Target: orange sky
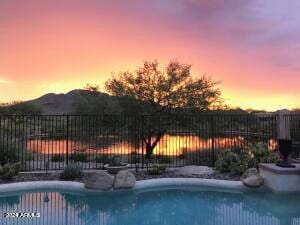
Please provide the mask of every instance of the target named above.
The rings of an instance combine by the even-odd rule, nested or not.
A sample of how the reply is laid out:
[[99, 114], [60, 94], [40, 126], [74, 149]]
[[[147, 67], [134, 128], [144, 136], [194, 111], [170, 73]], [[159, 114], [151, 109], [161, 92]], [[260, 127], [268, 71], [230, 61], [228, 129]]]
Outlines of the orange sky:
[[299, 38], [300, 34], [298, 9], [300, 9], [299, 1], [295, 0], [282, 1], [278, 0], [254, 1], [220, 0], [201, 1], [193, 0], [155, 0], [151, 1], [137, 0], [126, 1], [122, 0], [109, 1], [99, 0], [0, 0], [0, 102], [31, 99], [49, 92], [59, 93], [82, 87], [87, 83], [97, 83], [101, 85], [113, 72], [136, 68], [145, 60], [157, 59], [162, 65], [175, 58], [193, 65], [193, 75], [198, 76], [206, 74], [222, 82], [220, 86], [227, 104], [244, 108], [249, 108], [273, 110], [281, 108], [291, 108], [300, 107], [300, 69], [298, 61], [300, 54]]

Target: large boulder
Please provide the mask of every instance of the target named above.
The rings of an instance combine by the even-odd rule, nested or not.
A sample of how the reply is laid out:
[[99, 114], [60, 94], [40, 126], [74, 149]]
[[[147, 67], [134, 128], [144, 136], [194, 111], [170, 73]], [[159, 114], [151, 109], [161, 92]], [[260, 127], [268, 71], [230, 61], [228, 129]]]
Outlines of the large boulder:
[[214, 173], [214, 170], [212, 168], [205, 166], [196, 166], [192, 165], [190, 166], [186, 166], [179, 168], [174, 171], [175, 175], [184, 176], [195, 176], [206, 175], [210, 175]]
[[136, 182], [136, 178], [135, 177], [130, 171], [126, 170], [122, 170], [118, 172], [115, 177], [114, 188], [117, 189], [128, 189], [133, 188]]
[[114, 181], [114, 176], [111, 175], [104, 171], [100, 171], [102, 170], [89, 174], [87, 179], [85, 182], [85, 188], [92, 189], [102, 190], [104, 191], [109, 190], [113, 187]]
[[252, 187], [259, 187], [263, 185], [264, 184], [264, 180], [262, 176], [261, 176], [256, 168], [251, 168], [244, 172], [240, 179], [245, 186]]

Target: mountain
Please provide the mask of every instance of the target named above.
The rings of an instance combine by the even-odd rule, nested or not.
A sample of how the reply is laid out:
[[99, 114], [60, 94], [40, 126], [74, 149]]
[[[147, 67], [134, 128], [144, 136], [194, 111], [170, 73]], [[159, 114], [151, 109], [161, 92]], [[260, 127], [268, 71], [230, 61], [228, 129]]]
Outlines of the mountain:
[[33, 105], [41, 109], [43, 114], [72, 114], [78, 112], [78, 110], [82, 110], [89, 109], [95, 106], [96, 103], [99, 107], [96, 109], [103, 110], [118, 110], [120, 107], [119, 98], [117, 97], [111, 96], [107, 94], [99, 92], [93, 92], [86, 90], [75, 89], [65, 94], [58, 94], [50, 93], [42, 96], [36, 99], [35, 99], [18, 104], [28, 104]]

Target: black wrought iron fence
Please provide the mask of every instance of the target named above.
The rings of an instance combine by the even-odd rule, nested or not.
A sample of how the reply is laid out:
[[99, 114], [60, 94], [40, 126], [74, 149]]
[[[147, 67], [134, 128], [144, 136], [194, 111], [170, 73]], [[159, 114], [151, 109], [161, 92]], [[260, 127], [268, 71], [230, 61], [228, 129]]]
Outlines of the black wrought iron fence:
[[187, 165], [213, 165], [219, 153], [225, 149], [239, 149], [246, 148], [259, 142], [263, 142], [271, 149], [276, 148], [276, 116], [272, 114], [204, 114], [180, 114], [164, 116], [108, 115], [0, 115], [0, 161], [2, 165], [8, 161], [21, 161], [23, 170], [30, 170], [63, 169], [67, 164], [74, 163], [80, 164], [85, 169], [91, 169], [102, 168], [114, 158], [118, 158], [131, 167], [139, 168], [159, 163], [171, 167], [175, 167]]
[[290, 128], [290, 136], [293, 142], [293, 150], [292, 157], [295, 159], [300, 160], [300, 115], [299, 113], [295, 113], [287, 116], [287, 118], [289, 121], [288, 125]]

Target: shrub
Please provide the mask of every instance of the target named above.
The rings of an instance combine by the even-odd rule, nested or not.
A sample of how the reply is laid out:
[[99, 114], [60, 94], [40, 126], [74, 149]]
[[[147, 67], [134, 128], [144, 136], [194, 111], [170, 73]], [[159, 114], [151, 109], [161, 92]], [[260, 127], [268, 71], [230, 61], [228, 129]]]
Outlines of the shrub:
[[16, 175], [17, 175], [15, 170], [13, 170], [15, 169], [11, 167], [8, 172], [1, 176], [1, 178], [6, 180], [10, 180]]
[[277, 152], [271, 151], [268, 148], [267, 144], [261, 143], [257, 143], [249, 148], [250, 153], [251, 151], [252, 156], [250, 160], [250, 166], [258, 168], [258, 164], [261, 163], [275, 163], [279, 161], [280, 159], [279, 155]]
[[65, 158], [65, 155], [63, 154], [53, 154], [51, 157], [51, 161], [54, 162], [64, 162]]
[[17, 142], [15, 138], [7, 138], [5, 135], [0, 141], [0, 146], [5, 146], [6, 148], [5, 150], [1, 149], [0, 150], [0, 164], [3, 165], [10, 162], [15, 162], [19, 160], [19, 154], [20, 154], [22, 149], [18, 146], [20, 146]]
[[162, 165], [154, 165], [152, 168], [148, 169], [148, 174], [153, 175], [163, 175], [161, 174], [165, 173], [166, 169], [166, 166]]
[[121, 157], [117, 156], [112, 156], [109, 162], [109, 166], [122, 166], [123, 165], [121, 161]]
[[74, 161], [75, 162], [87, 162], [88, 160], [87, 154], [83, 153], [73, 153], [70, 157], [70, 159]]
[[82, 171], [81, 167], [75, 164], [70, 164], [65, 167], [63, 172], [61, 173], [60, 178], [63, 180], [74, 180], [78, 178], [81, 178], [83, 174]]
[[0, 165], [0, 177], [1, 179], [10, 180], [15, 176], [18, 175], [19, 172], [21, 167], [21, 163], [20, 162], [16, 162], [18, 163], [10, 164], [9, 163], [5, 164], [2, 168]]
[[279, 155], [275, 152], [269, 150], [267, 145], [263, 143], [258, 143], [246, 149], [238, 151], [225, 150], [221, 152], [218, 156], [215, 164], [216, 170], [222, 173], [230, 173], [235, 175], [239, 175], [246, 171], [249, 168], [253, 167], [258, 168], [259, 163], [276, 163], [279, 159]]
[[229, 173], [233, 175], [239, 175], [246, 171], [249, 167], [249, 157], [247, 153], [242, 151], [238, 154], [239, 153], [228, 150], [224, 150], [219, 154], [217, 159], [215, 163], [216, 170], [222, 173]]
[[17, 162], [11, 165], [11, 166], [15, 171], [17, 174], [18, 174], [21, 168], [21, 163], [19, 162]]

